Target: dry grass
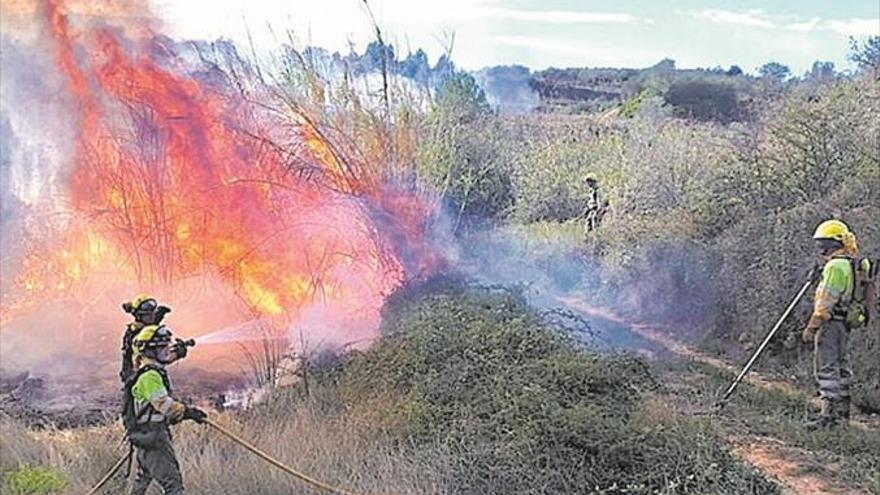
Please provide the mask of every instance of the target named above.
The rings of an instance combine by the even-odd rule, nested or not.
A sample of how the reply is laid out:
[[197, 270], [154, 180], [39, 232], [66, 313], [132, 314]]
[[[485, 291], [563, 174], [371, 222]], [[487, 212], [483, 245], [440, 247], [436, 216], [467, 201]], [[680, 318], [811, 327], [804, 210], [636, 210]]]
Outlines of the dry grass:
[[[305, 403], [298, 409], [287, 413], [283, 422], [268, 421], [255, 414], [224, 414], [216, 417], [217, 421], [292, 467], [324, 481], [363, 493], [428, 494], [445, 493], [446, 470], [441, 452], [415, 452], [395, 446], [385, 438], [364, 435], [345, 420], [332, 418]], [[291, 493], [314, 493], [310, 488], [254, 456], [212, 429], [191, 423], [184, 423], [174, 428], [174, 440], [188, 493], [244, 495]], [[82, 493], [89, 489], [125, 451], [118, 441], [122, 431], [118, 425], [96, 428], [59, 431], [33, 432], [7, 419], [2, 419], [3, 442], [0, 446], [3, 473], [9, 472], [24, 463], [53, 466], [70, 481], [69, 493]], [[125, 493], [125, 481], [121, 474], [109, 483], [104, 493]], [[4, 482], [2, 493], [7, 493]]]

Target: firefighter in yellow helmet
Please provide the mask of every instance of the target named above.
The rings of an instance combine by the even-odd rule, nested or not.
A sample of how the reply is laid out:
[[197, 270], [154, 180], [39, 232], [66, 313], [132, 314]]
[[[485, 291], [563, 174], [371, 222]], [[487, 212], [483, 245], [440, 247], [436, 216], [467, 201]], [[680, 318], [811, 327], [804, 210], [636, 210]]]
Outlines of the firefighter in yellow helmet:
[[133, 375], [136, 369], [133, 362], [133, 353], [132, 342], [134, 338], [146, 325], [159, 325], [166, 314], [171, 312], [170, 308], [158, 304], [155, 298], [146, 294], [140, 294], [131, 301], [122, 304], [123, 310], [133, 316], [133, 321], [127, 325], [123, 336], [121, 369], [119, 375], [123, 383]]
[[600, 200], [600, 197], [598, 181], [592, 176], [587, 176], [584, 180], [588, 194], [586, 207], [583, 214], [585, 218], [585, 235], [592, 231], [596, 230], [601, 220], [603, 204]]
[[187, 406], [173, 398], [171, 383], [165, 367], [186, 355], [186, 347], [195, 342], [172, 341], [172, 332], [163, 325], [146, 325], [131, 339], [136, 370], [126, 383], [123, 410], [123, 421], [130, 441], [137, 453], [138, 469], [136, 478], [131, 490], [130, 495], [144, 495], [154, 480], [162, 487], [164, 493], [177, 495], [185, 493], [179, 465], [173, 448], [169, 425], [188, 419], [201, 423], [208, 417], [201, 409]]
[[850, 386], [852, 374], [848, 356], [848, 342], [850, 329], [864, 324], [859, 314], [854, 315], [850, 310], [857, 287], [857, 271], [869, 271], [869, 263], [867, 259], [857, 261], [858, 249], [856, 238], [844, 222], [837, 220], [827, 220], [818, 226], [813, 236], [818, 251], [824, 263], [815, 294], [813, 311], [808, 323], [802, 334], [803, 342], [813, 345], [815, 373], [821, 402], [821, 410], [818, 418], [808, 423], [811, 428], [833, 427], [845, 424], [850, 417]]

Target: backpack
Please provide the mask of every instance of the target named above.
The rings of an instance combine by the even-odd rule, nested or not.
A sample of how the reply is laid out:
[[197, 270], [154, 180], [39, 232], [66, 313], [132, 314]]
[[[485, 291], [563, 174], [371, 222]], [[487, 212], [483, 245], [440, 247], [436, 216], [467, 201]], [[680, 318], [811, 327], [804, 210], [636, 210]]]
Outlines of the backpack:
[[864, 258], [848, 258], [853, 274], [853, 291], [851, 295], [849, 306], [845, 310], [845, 323], [850, 328], [858, 328], [866, 325], [877, 316], [877, 271], [880, 260], [872, 260]]

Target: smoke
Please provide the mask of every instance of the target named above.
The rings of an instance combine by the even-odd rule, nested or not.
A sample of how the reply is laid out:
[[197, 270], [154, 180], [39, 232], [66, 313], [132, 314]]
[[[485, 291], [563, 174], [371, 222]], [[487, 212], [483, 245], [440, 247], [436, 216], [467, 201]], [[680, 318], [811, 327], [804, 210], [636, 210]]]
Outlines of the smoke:
[[502, 114], [526, 114], [531, 112], [541, 104], [540, 96], [532, 87], [532, 78], [530, 70], [526, 67], [515, 65], [510, 66], [498, 66], [482, 69], [474, 74], [479, 85], [483, 90], [490, 105]]

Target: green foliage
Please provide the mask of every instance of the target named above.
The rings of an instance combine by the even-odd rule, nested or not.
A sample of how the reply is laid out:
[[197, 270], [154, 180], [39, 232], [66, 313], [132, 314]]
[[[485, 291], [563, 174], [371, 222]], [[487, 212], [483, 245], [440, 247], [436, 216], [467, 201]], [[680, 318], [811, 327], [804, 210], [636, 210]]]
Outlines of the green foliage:
[[443, 280], [405, 289], [393, 296], [386, 307], [382, 340], [364, 354], [355, 357], [328, 376], [354, 408], [377, 390], [395, 390], [404, 400], [397, 407], [404, 443], [447, 446], [453, 458], [451, 493], [635, 493], [696, 493], [747, 492], [749, 487], [760, 487], [763, 493], [775, 493], [774, 486], [734, 461], [714, 434], [710, 423], [686, 420], [671, 413], [655, 418], [656, 408], [645, 408], [645, 393], [656, 386], [641, 361], [625, 356], [599, 356], [582, 348], [548, 323], [516, 294], [467, 287], [453, 281]]
[[769, 62], [760, 67], [758, 71], [761, 77], [777, 82], [781, 82], [791, 76], [791, 71], [789, 67], [777, 62]]
[[472, 121], [490, 112], [491, 108], [482, 89], [478, 85], [473, 76], [465, 72], [457, 72], [443, 83], [437, 92], [436, 99], [436, 107], [455, 119], [461, 121]]
[[726, 123], [739, 119], [741, 115], [738, 103], [738, 93], [736, 87], [728, 81], [712, 78], [682, 78], [673, 81], [664, 96], [666, 102], [674, 107], [676, 115], [703, 121], [715, 121]]
[[880, 78], [880, 36], [872, 36], [860, 44], [855, 38], [850, 38], [850, 51], [848, 55], [849, 59], [857, 64], [860, 71], [873, 74], [875, 78]]
[[418, 175], [438, 189], [451, 204], [457, 216], [456, 226], [466, 217], [494, 217], [502, 214], [511, 206], [512, 202], [509, 162], [504, 155], [506, 151], [500, 141], [502, 137], [498, 124], [492, 117], [489, 106], [484, 95], [470, 75], [461, 73], [451, 78], [441, 87], [422, 133], [416, 168]]
[[45, 467], [39, 466], [33, 467], [28, 465], [24, 465], [6, 475], [6, 484], [11, 493], [17, 495], [43, 495], [61, 493], [68, 487], [68, 483], [62, 474], [50, 467]]
[[[600, 265], [608, 298], [641, 317], [714, 329], [705, 339], [722, 352], [737, 352], [743, 342], [757, 342], [789, 301], [814, 258], [808, 235], [820, 221], [836, 215], [854, 227], [864, 252], [875, 257], [880, 253], [880, 228], [873, 218], [880, 217], [880, 156], [877, 152], [877, 137], [880, 133], [880, 83], [870, 78], [836, 79], [821, 83], [795, 82], [766, 102], [751, 121], [724, 126], [672, 119], [649, 119], [640, 114], [604, 127], [578, 129], [579, 120], [560, 121], [535, 117], [521, 126], [526, 137], [514, 155], [514, 219], [524, 223], [540, 221], [542, 226], [579, 217], [587, 198], [582, 179], [588, 172], [598, 178], [603, 196], [611, 201], [611, 211], [598, 231], [590, 234], [583, 249]], [[870, 330], [854, 333], [853, 360], [856, 371], [855, 393], [860, 406], [880, 411], [880, 364], [876, 358], [880, 335]], [[807, 317], [806, 303], [785, 325], [784, 331], [798, 332]], [[773, 347], [767, 358], [787, 366], [796, 364], [782, 347]], [[568, 222], [558, 228], [569, 231]], [[539, 127], [543, 132], [526, 133]]]
[[654, 93], [649, 89], [644, 89], [639, 94], [623, 103], [620, 115], [626, 118], [633, 118], [639, 110], [641, 106], [647, 98], [651, 97]]

